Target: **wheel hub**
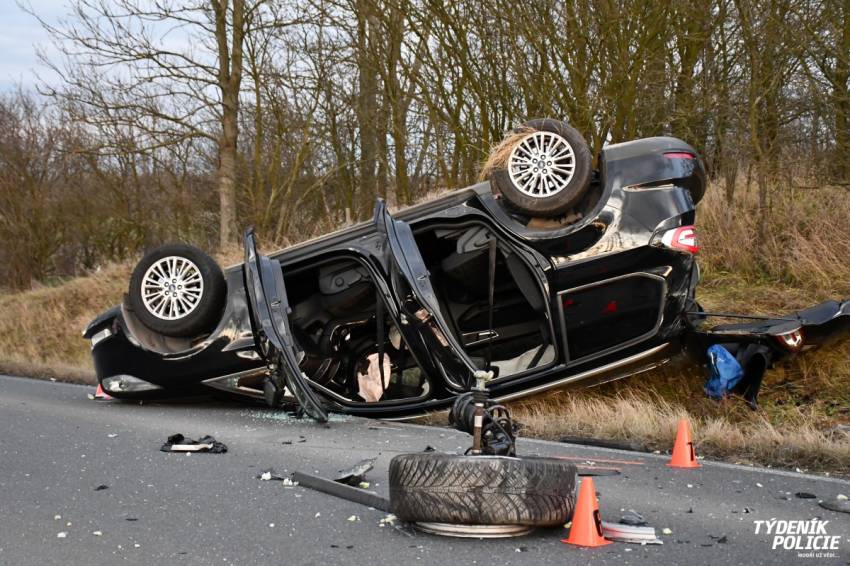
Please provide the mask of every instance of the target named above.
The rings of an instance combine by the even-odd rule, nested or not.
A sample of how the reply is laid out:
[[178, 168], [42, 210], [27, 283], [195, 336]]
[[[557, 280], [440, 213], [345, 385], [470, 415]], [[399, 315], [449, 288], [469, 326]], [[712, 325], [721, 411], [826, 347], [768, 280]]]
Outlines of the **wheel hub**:
[[508, 173], [515, 187], [525, 195], [536, 198], [544, 198], [552, 196], [564, 190], [572, 179], [575, 171], [575, 152], [565, 138], [552, 132], [536, 131], [523, 138], [513, 149], [508, 160]]
[[178, 256], [169, 256], [156, 261], [146, 272], [142, 280], [141, 294], [145, 308], [153, 315], [164, 320], [174, 320], [182, 318], [193, 312], [200, 302], [203, 295], [203, 278], [197, 265], [189, 259]]

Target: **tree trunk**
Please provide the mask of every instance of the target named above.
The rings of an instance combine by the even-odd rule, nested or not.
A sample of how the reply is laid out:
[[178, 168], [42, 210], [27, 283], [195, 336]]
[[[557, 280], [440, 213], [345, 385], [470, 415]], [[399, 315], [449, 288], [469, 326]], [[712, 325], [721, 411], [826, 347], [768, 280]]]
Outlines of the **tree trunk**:
[[[239, 99], [241, 85], [243, 61], [243, 41], [246, 27], [244, 0], [233, 0], [232, 23], [228, 26], [228, 0], [213, 0], [213, 8], [215, 12], [216, 38], [219, 59], [218, 78], [218, 85], [221, 95], [221, 130], [218, 147], [219, 166], [217, 176], [220, 205], [220, 246], [222, 250], [235, 241], [236, 219], [236, 181]], [[231, 31], [231, 38], [228, 42], [228, 27]]]
[[222, 132], [219, 144], [219, 166], [217, 174], [220, 203], [220, 248], [224, 249], [235, 241], [236, 229], [236, 173], [238, 128], [235, 109], [226, 113], [222, 120]]

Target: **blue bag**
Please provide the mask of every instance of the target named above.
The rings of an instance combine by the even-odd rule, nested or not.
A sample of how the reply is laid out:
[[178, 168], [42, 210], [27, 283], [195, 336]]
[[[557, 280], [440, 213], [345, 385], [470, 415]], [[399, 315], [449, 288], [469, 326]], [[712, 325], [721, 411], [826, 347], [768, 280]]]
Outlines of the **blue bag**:
[[726, 396], [740, 381], [744, 377], [744, 372], [742, 367], [735, 357], [725, 348], [716, 344], [708, 348], [708, 362], [711, 373], [705, 384], [704, 388], [707, 395], [713, 399], [720, 399]]

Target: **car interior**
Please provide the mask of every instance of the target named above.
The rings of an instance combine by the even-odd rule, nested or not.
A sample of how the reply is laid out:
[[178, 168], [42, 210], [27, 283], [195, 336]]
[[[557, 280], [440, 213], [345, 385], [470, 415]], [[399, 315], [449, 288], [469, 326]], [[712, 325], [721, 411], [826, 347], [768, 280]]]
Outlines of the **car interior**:
[[489, 364], [498, 371], [497, 378], [512, 375], [553, 363], [555, 356], [547, 313], [547, 300], [524, 259], [505, 242], [495, 239], [495, 260], [493, 278], [492, 326], [490, 322], [490, 251], [493, 235], [485, 225], [476, 223], [460, 227], [424, 229], [416, 233], [417, 243], [430, 274], [444, 314], [455, 335], [478, 367], [486, 368]]
[[[301, 368], [313, 382], [348, 401], [365, 402], [410, 400], [426, 395], [431, 387], [427, 377], [419, 368], [390, 316], [367, 267], [352, 257], [341, 257], [324, 263], [286, 270], [285, 281], [292, 312], [290, 318], [295, 336], [305, 353]], [[425, 230], [416, 234], [416, 240], [428, 268], [444, 314], [453, 332], [475, 364], [480, 368], [492, 367], [501, 378], [553, 363], [555, 356], [544, 297], [529, 268], [516, 252], [502, 242], [497, 242], [491, 328], [488, 296], [490, 233], [482, 224], [469, 227]]]
[[[429, 392], [430, 384], [415, 362], [386, 310], [383, 297], [379, 297], [369, 270], [355, 259], [342, 258], [295, 270], [287, 270], [285, 281], [292, 311], [290, 318], [296, 338], [306, 355], [301, 368], [313, 382], [348, 401], [365, 402], [408, 400], [424, 396]], [[378, 345], [382, 343], [384, 376], [381, 380]]]

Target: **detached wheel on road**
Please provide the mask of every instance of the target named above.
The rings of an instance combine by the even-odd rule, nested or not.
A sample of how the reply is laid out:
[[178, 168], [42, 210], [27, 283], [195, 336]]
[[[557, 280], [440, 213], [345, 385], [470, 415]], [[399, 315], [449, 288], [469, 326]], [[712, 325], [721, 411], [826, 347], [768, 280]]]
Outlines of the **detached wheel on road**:
[[578, 131], [564, 122], [551, 119], [534, 119], [522, 125], [530, 132], [517, 140], [508, 156], [504, 167], [493, 171], [490, 179], [495, 188], [517, 211], [536, 217], [552, 217], [562, 215], [577, 205], [589, 187], [592, 170], [592, 158], [587, 144]]
[[572, 516], [575, 502], [576, 468], [572, 464], [554, 458], [520, 458], [496, 456], [463, 456], [435, 453], [400, 454], [391, 460], [389, 471], [391, 510], [402, 520], [411, 522], [471, 525], [506, 525], [551, 526], [566, 523]]
[[222, 271], [213, 259], [196, 247], [182, 244], [170, 244], [156, 248], [145, 255], [133, 271], [128, 294], [130, 305], [138, 319], [148, 328], [165, 336], [180, 337], [194, 336], [211, 331], [218, 321], [225, 301], [226, 285]]

